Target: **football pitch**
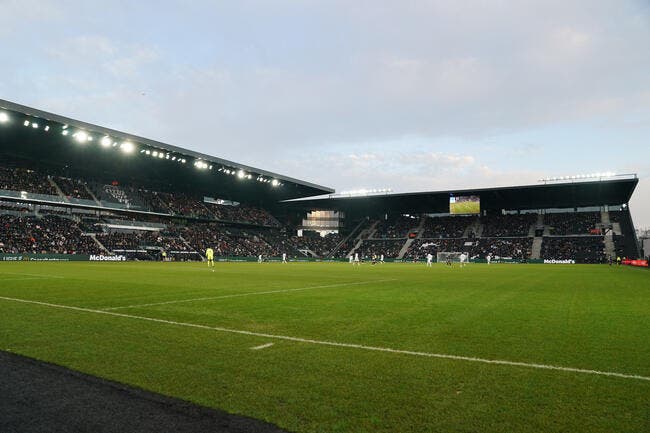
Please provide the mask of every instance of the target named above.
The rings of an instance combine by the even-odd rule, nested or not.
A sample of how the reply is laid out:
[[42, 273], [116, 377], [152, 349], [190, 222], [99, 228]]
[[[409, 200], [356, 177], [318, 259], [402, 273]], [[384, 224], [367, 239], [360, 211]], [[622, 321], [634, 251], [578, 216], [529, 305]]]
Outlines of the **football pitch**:
[[267, 421], [293, 432], [650, 432], [650, 271], [595, 265], [500, 265], [470, 264], [465, 268], [417, 264], [350, 265], [346, 263], [217, 263], [213, 273], [203, 263], [0, 263], [0, 348], [166, 395]]

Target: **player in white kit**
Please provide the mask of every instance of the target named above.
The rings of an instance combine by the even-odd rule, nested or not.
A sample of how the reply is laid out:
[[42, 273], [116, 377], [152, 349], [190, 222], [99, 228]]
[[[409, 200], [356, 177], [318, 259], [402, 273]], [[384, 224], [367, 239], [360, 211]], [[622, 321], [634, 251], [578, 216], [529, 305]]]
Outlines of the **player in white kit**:
[[282, 263], [287, 263], [287, 257], [286, 253], [282, 253]]
[[461, 253], [460, 256], [460, 266], [463, 267], [464, 267], [466, 263], [467, 257], [465, 253]]
[[487, 264], [490, 265], [491, 260], [492, 258], [491, 254], [488, 254], [486, 257]]
[[349, 255], [349, 263], [353, 265], [353, 259], [354, 259], [353, 255]]
[[354, 255], [354, 263], [352, 264], [359, 265], [360, 265], [359, 256], [358, 252], [357, 254], [356, 252]]
[[428, 267], [432, 267], [432, 261], [433, 257], [431, 253], [428, 253], [426, 257], [426, 266]]

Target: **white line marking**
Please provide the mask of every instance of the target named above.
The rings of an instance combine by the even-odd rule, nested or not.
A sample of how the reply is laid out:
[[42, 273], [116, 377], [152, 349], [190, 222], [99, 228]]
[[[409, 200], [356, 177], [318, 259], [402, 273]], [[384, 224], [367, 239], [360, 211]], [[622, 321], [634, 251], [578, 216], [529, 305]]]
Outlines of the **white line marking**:
[[443, 354], [404, 350], [382, 347], [311, 339], [262, 333], [257, 332], [173, 321], [142, 316], [71, 306], [0, 296], [0, 299], [8, 301], [45, 306], [55, 308], [71, 310], [139, 320], [166, 324], [242, 335], [326, 346], [347, 348], [378, 352], [462, 361], [499, 365], [568, 372], [646, 381], [650, 381], [650, 376], [576, 368], [542, 364], [490, 359], [447, 354]]
[[12, 278], [0, 279], [0, 284], [1, 282], [10, 281], [14, 281], [33, 280], [41, 280], [45, 278], [41, 277], [21, 277], [23, 278], [17, 277], [19, 278]]
[[251, 350], [259, 350], [264, 349], [270, 347], [274, 345], [274, 343], [266, 343], [268, 344], [259, 345], [261, 346], [252, 347]]
[[391, 281], [396, 281], [396, 279], [386, 279], [382, 280], [377, 280], [358, 282], [344, 283], [327, 285], [313, 286], [300, 288], [266, 291], [250, 292], [237, 294], [207, 297], [189, 299], [168, 301], [152, 303], [142, 304], [105, 308], [102, 310], [109, 311], [124, 309], [164, 305], [197, 301], [231, 298], [247, 296], [272, 294], [301, 291], [325, 288], [358, 285]]
[[[26, 276], [30, 277], [47, 278], [66, 278], [62, 276], [50, 275], [37, 274], [25, 273], [4, 273], [4, 272], [0, 274], [0, 276], [5, 275], [20, 276], [18, 277]], [[4, 280], [0, 280], [1, 281], [6, 281]]]

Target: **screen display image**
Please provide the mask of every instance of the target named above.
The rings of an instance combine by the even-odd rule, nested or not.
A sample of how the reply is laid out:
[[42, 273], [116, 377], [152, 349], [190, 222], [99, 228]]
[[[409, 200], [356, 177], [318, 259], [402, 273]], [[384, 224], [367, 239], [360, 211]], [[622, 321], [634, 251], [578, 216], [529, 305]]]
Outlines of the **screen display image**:
[[480, 214], [480, 196], [450, 196], [450, 214], [454, 215], [463, 214]]

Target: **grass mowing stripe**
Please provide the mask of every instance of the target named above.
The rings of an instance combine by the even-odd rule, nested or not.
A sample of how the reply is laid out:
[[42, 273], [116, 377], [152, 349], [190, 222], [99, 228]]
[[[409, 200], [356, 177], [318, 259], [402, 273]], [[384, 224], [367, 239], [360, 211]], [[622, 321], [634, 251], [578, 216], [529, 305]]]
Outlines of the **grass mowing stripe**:
[[[61, 279], [66, 277], [54, 275], [49, 275], [25, 273], [11, 273], [1, 272], [0, 276], [8, 275], [22, 277], [29, 277], [48, 278], [46, 279], [54, 278]], [[7, 281], [5, 280], [0, 280], [1, 281]]]
[[154, 306], [189, 302], [230, 298], [247, 296], [273, 294], [326, 288], [328, 288], [357, 285], [361, 285], [373, 283], [378, 283], [392, 281], [397, 281], [397, 279], [383, 279], [381, 280], [375, 280], [359, 282], [342, 283], [327, 285], [313, 286], [300, 288], [265, 291], [250, 292], [238, 294], [215, 296], [180, 300], [166, 301], [154, 303], [141, 304], [137, 304], [126, 306], [103, 308], [104, 311], [112, 311], [114, 310]]
[[2, 300], [50, 307], [112, 316], [193, 328], [244, 335], [327, 346], [348, 348], [405, 355], [489, 364], [568, 372], [646, 381], [650, 381], [650, 377], [632, 374], [585, 369], [542, 364], [513, 361], [488, 359], [456, 355], [422, 352], [356, 344], [352, 343], [346, 343], [270, 334], [234, 329], [181, 322], [100, 310], [71, 306], [0, 296]]

